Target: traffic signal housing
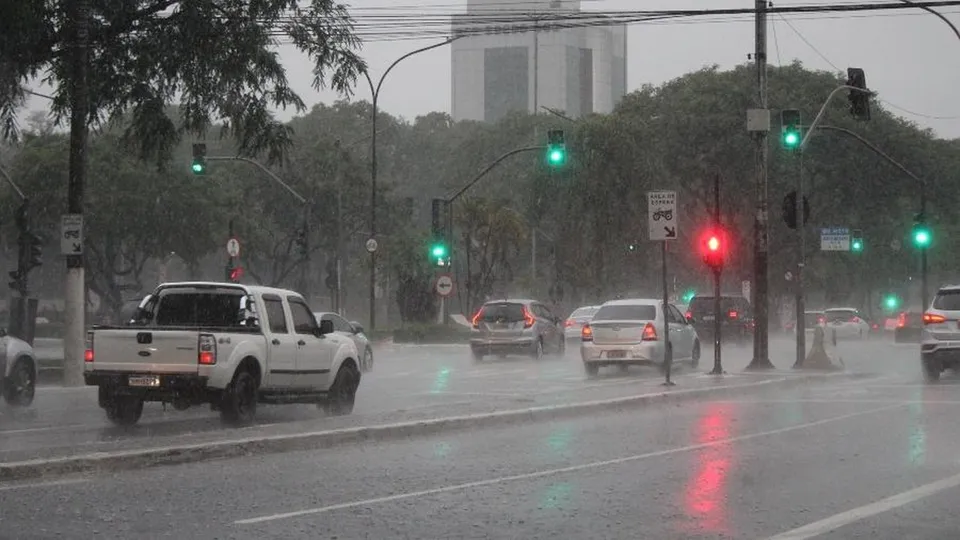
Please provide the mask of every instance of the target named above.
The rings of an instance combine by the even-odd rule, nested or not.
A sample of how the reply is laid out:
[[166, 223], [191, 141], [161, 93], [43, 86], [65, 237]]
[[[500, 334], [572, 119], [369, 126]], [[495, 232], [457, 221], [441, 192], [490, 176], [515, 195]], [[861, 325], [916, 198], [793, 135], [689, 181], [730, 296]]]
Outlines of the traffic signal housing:
[[883, 306], [886, 310], [891, 311], [895, 311], [899, 307], [900, 303], [900, 299], [896, 295], [892, 294], [889, 294], [884, 297]]
[[194, 175], [205, 175], [207, 170], [206, 151], [206, 143], [195, 143], [192, 145], [193, 155], [191, 169]]
[[798, 150], [802, 139], [801, 114], [799, 110], [793, 109], [781, 110], [781, 143], [783, 148], [789, 150]]
[[856, 119], [865, 121], [870, 119], [870, 100], [871, 94], [867, 89], [864, 70], [860, 68], [848, 68], [846, 86], [857, 88], [849, 90], [848, 98], [850, 103], [850, 112]]
[[725, 232], [721, 228], [714, 227], [705, 231], [701, 237], [700, 244], [701, 257], [706, 265], [718, 273], [721, 270], [725, 262], [728, 246]]
[[[790, 229], [797, 229], [798, 223], [796, 208], [797, 204], [797, 193], [795, 190], [786, 194], [782, 202], [782, 216], [785, 223]], [[810, 215], [810, 207], [808, 198], [804, 195], [803, 200], [803, 217], [802, 224], [808, 223]]]
[[851, 241], [850, 248], [852, 252], [859, 253], [864, 250], [864, 242], [862, 230], [855, 229], [851, 237]]
[[548, 165], [555, 167], [559, 167], [564, 165], [566, 161], [566, 151], [565, 138], [563, 130], [550, 130], [548, 133], [548, 140], [546, 158]]
[[432, 266], [443, 267], [449, 266], [450, 262], [449, 248], [447, 244], [446, 233], [446, 229], [444, 225], [444, 210], [447, 204], [445, 199], [436, 198], [432, 200], [431, 211], [431, 243], [429, 247], [429, 256]]
[[932, 233], [928, 225], [924, 222], [919, 222], [914, 225], [912, 233], [913, 243], [919, 249], [927, 249], [932, 242]]
[[440, 240], [436, 240], [430, 247], [430, 258], [433, 265], [439, 267], [444, 267], [449, 266], [449, 251], [444, 241]]

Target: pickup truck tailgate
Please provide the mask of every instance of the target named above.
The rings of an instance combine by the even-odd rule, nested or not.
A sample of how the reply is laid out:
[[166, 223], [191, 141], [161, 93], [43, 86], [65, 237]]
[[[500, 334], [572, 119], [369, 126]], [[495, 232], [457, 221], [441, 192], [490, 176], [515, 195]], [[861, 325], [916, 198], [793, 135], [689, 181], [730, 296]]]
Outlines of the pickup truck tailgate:
[[152, 331], [148, 329], [104, 329], [93, 331], [93, 370], [157, 373], [198, 373], [198, 342], [199, 332], [187, 330], [168, 330]]

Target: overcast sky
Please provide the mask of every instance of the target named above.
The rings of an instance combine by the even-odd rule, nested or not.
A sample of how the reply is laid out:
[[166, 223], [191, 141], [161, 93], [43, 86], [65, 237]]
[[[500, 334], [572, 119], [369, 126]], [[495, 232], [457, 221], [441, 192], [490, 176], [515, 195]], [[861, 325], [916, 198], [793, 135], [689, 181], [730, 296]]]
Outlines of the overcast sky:
[[[904, 11], [859, 14], [791, 15], [772, 15], [769, 30], [769, 62], [786, 64], [798, 58], [807, 68], [843, 71], [852, 66], [865, 68], [868, 86], [879, 94], [884, 106], [924, 127], [932, 128], [940, 137], [959, 138], [960, 130], [960, 41], [942, 21], [924, 11]], [[754, 23], [742, 17], [738, 20], [707, 20], [630, 25], [628, 39], [628, 92], [645, 84], [658, 84], [714, 63], [728, 69], [745, 61], [754, 48]], [[433, 111], [451, 112], [450, 47], [443, 47], [404, 60], [387, 78], [380, 96], [382, 109], [409, 119]], [[583, 10], [752, 8], [753, 0], [583, 0]], [[292, 84], [308, 104], [333, 102], [338, 97], [332, 92], [315, 92], [311, 87], [310, 63], [292, 47], [281, 47], [281, 54]], [[408, 6], [410, 12], [465, 12], [466, 0], [354, 0], [348, 3], [360, 17], [371, 14], [370, 8]], [[365, 42], [362, 53], [376, 78], [402, 53], [439, 41], [435, 39], [420, 41]], [[855, 0], [791, 0], [777, 6], [819, 3], [847, 3]], [[960, 27], [960, 8], [946, 8], [941, 11]], [[369, 99], [370, 93], [364, 80], [355, 92], [355, 99]], [[33, 99], [29, 108], [43, 109], [43, 100]], [[294, 112], [288, 111], [280, 116], [288, 119]]]

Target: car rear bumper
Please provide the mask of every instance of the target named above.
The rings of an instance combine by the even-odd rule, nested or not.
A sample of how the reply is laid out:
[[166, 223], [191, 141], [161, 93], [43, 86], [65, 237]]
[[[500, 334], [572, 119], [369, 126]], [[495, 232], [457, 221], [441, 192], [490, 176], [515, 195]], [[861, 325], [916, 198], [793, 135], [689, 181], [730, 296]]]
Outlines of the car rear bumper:
[[611, 344], [596, 344], [592, 342], [583, 342], [580, 348], [582, 362], [596, 364], [661, 364], [663, 360], [663, 347], [661, 342], [648, 341], [637, 343]]
[[533, 347], [534, 340], [534, 336], [524, 336], [511, 340], [493, 340], [471, 339], [470, 344], [472, 351], [476, 354], [490, 355], [491, 354], [513, 354], [530, 352]]
[[[208, 377], [195, 374], [162, 374], [104, 371], [93, 371], [84, 373], [85, 385], [101, 387], [101, 401], [105, 393], [112, 395], [131, 395], [140, 397], [146, 401], [166, 401], [187, 400], [193, 402], [202, 402], [209, 401], [216, 390], [207, 388]], [[160, 378], [158, 386], [133, 386], [129, 384], [131, 377], [148, 377], [153, 376]]]

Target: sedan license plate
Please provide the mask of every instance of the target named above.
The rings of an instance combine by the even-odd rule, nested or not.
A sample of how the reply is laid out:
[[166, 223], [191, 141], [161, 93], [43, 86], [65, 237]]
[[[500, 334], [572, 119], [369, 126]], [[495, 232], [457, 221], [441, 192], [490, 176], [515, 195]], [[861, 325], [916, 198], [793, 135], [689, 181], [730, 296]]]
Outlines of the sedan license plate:
[[626, 357], [626, 351], [620, 350], [614, 350], [612, 351], [608, 351], [607, 353], [607, 357], [613, 359], [621, 359]]
[[715, 317], [712, 315], [704, 315], [702, 318], [702, 320], [707, 321], [711, 321], [715, 320]]
[[132, 387], [160, 387], [160, 376], [130, 376], [128, 379], [128, 385]]

